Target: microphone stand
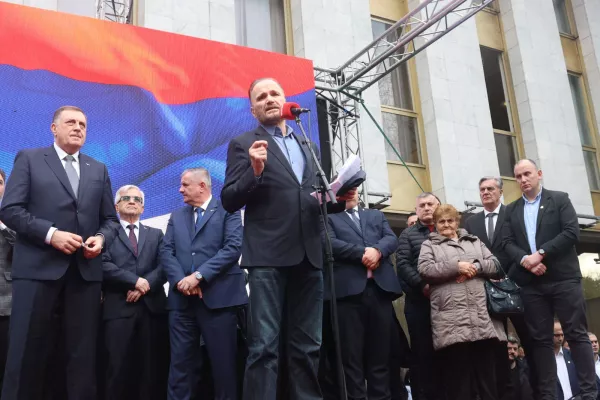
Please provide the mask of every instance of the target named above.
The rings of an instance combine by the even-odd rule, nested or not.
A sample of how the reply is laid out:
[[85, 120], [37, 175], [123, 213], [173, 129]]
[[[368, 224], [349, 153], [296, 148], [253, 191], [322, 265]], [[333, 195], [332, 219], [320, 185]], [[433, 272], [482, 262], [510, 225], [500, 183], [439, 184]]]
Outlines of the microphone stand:
[[339, 335], [339, 328], [335, 287], [333, 261], [334, 261], [330, 236], [328, 231], [327, 202], [327, 195], [332, 204], [337, 204], [336, 197], [332, 190], [328, 181], [301, 122], [299, 115], [297, 115], [295, 120], [310, 151], [311, 157], [317, 171], [318, 184], [314, 186], [321, 195], [321, 202], [320, 207], [323, 226], [325, 233], [325, 251], [327, 264], [327, 268], [330, 278], [330, 289], [331, 297], [330, 306], [332, 330], [335, 346], [336, 360], [337, 382], [341, 400], [347, 400], [347, 392], [344, 372], [341, 354], [341, 347]]

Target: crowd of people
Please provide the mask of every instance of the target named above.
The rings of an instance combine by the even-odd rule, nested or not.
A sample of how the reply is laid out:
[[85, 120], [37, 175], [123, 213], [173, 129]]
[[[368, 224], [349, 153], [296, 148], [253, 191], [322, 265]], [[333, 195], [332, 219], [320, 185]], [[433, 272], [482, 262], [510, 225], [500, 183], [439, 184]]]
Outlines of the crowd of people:
[[[178, 183], [184, 206], [172, 212], [165, 232], [140, 223], [147, 200], [139, 186], [124, 185], [113, 198], [107, 166], [80, 152], [87, 137], [87, 117], [75, 106], [59, 107], [52, 118], [53, 146], [19, 151], [5, 189], [6, 175], [0, 170], [0, 356], [3, 400], [73, 399], [265, 400], [286, 399], [339, 399], [342, 391], [352, 400], [397, 400], [411, 397], [416, 400], [514, 400], [597, 399], [600, 376], [597, 336], [589, 332], [576, 249], [579, 233], [576, 214], [567, 194], [542, 187], [542, 172], [532, 160], [519, 160], [513, 172], [524, 196], [508, 205], [502, 205], [503, 183], [500, 177], [482, 177], [478, 184], [484, 211], [467, 217], [428, 191], [419, 195], [407, 228], [397, 238], [381, 211], [360, 207], [357, 187], [327, 205], [329, 215], [323, 224], [319, 203], [311, 194], [318, 183], [309, 145], [318, 155], [318, 148], [295, 133], [280, 114], [286, 97], [280, 84], [270, 77], [253, 81], [248, 92], [257, 128], [235, 138], [229, 143], [225, 181], [219, 199], [213, 195], [210, 171], [200, 166], [184, 170]], [[525, 312], [508, 318], [489, 313], [485, 283], [508, 277], [519, 285]], [[410, 347], [396, 316], [393, 301], [404, 295]], [[331, 243], [334, 276], [324, 266], [324, 247]], [[332, 301], [337, 307], [337, 324], [333, 326], [330, 311]]]

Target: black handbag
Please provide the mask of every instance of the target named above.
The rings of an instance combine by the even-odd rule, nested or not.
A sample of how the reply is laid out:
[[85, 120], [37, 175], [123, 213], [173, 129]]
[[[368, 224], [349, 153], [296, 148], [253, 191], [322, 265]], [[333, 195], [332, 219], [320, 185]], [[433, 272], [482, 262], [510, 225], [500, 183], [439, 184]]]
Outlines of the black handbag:
[[498, 269], [503, 277], [501, 280], [495, 281], [489, 279], [484, 282], [486, 292], [487, 306], [490, 316], [501, 318], [522, 314], [524, 311], [523, 301], [520, 295], [520, 287], [508, 277], [502, 268], [497, 266]]

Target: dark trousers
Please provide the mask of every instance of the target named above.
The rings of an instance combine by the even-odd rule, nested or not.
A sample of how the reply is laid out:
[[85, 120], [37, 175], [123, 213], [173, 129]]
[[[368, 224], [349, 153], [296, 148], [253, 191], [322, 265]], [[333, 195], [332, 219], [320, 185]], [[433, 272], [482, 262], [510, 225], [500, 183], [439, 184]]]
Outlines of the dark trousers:
[[10, 316], [0, 316], [0, 390], [1, 390], [4, 378], [4, 373], [8, 350], [9, 332], [9, 328]]
[[166, 387], [168, 371], [168, 327], [166, 314], [151, 314], [144, 304], [140, 304], [135, 314], [129, 317], [108, 320], [104, 321], [103, 333], [106, 353], [106, 379], [105, 396], [107, 400], [135, 399], [162, 400], [166, 399]]
[[369, 280], [363, 293], [338, 299], [339, 329], [343, 364], [346, 381], [348, 400], [387, 400], [391, 399], [390, 390], [390, 358], [393, 308], [390, 297], [376, 285], [373, 280]]
[[[169, 312], [169, 326], [171, 349], [171, 362], [169, 374], [168, 393], [167, 400], [190, 400], [195, 398], [196, 390], [199, 386], [200, 381], [201, 355], [200, 340], [201, 335], [208, 355], [213, 380], [214, 400], [238, 400], [237, 387], [237, 308], [233, 307], [218, 309], [209, 309], [202, 300], [198, 299], [186, 309], [180, 310], [173, 310]], [[202, 393], [198, 398], [203, 398]]]
[[526, 320], [532, 340], [531, 349], [527, 356], [528, 360], [532, 360], [536, 377], [537, 393], [539, 400], [552, 400], [556, 399], [557, 384], [556, 361], [553, 349], [553, 318], [557, 315], [569, 345], [577, 373], [578, 380], [581, 391], [580, 395], [583, 400], [589, 400], [596, 399], [597, 389], [595, 379], [595, 369], [591, 345], [587, 332], [586, 306], [580, 278], [558, 282], [539, 283], [526, 286], [521, 289], [521, 295], [524, 302]]
[[13, 279], [13, 302], [9, 338], [10, 344], [7, 359], [4, 384], [1, 396], [3, 400], [39, 400], [45, 392], [45, 373], [51, 364], [50, 355], [53, 350], [61, 345], [52, 339], [54, 315], [61, 315], [61, 334], [58, 340], [64, 342], [66, 370], [65, 374], [67, 398], [75, 400], [82, 399], [93, 400], [97, 397], [96, 374], [96, 362], [98, 322], [99, 318], [101, 282], [83, 281], [76, 265], [72, 264], [63, 277], [55, 281], [39, 281], [20, 279]]
[[390, 384], [391, 400], [404, 400], [408, 399], [408, 393], [401, 375], [401, 368], [410, 368], [410, 347], [405, 334], [396, 316], [395, 310], [392, 307], [392, 314], [390, 356]]
[[[510, 383], [511, 376], [510, 375], [511, 371], [510, 366], [511, 363], [508, 358], [507, 343], [505, 342], [498, 342], [496, 357], [496, 372], [499, 398], [502, 398], [507, 390]], [[526, 354], [531, 350], [531, 338], [525, 320], [525, 314], [510, 316], [510, 320], [519, 338], [520, 343], [523, 347]], [[504, 325], [506, 329], [508, 320], [507, 319], [504, 319]], [[533, 368], [533, 362], [529, 362], [530, 370]]]
[[262, 268], [254, 267], [249, 270], [250, 297], [248, 312], [248, 339], [249, 353], [247, 361], [243, 398], [247, 400], [275, 400], [277, 396], [277, 387], [279, 368], [280, 333], [282, 329], [282, 320], [287, 322], [285, 350], [287, 354], [288, 391], [290, 400], [310, 400], [322, 398], [317, 375], [322, 334], [323, 280], [322, 271], [314, 268], [306, 259], [302, 264], [290, 267], [274, 268]]
[[442, 392], [440, 387], [439, 378], [441, 373], [440, 369], [440, 365], [437, 359], [438, 355], [434, 352], [430, 316], [431, 312], [430, 303], [419, 299], [415, 300], [407, 297], [405, 303], [405, 315], [407, 322], [410, 338], [412, 357], [410, 370], [411, 386], [411, 394], [414, 400], [430, 400], [442, 398]]
[[481, 340], [473, 342], [458, 343], [447, 347], [438, 351], [442, 368], [442, 378], [446, 400], [498, 400], [497, 388], [495, 372], [495, 353], [497, 345], [497, 340]]

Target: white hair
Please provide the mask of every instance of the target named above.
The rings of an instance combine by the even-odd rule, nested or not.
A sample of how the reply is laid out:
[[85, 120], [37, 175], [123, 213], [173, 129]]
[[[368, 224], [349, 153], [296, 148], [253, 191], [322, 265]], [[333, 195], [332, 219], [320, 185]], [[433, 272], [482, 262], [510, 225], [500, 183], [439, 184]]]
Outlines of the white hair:
[[122, 195], [120, 194], [129, 191], [130, 189], [134, 189], [138, 190], [141, 194], [142, 201], [142, 205], [145, 205], [145, 197], [144, 193], [138, 186], [132, 185], [124, 185], [118, 189], [115, 195], [115, 203], [116, 205], [119, 201]]
[[211, 178], [210, 174], [206, 168], [200, 167], [196, 167], [194, 168], [189, 168], [183, 171], [184, 172], [180, 175], [182, 176], [188, 173], [190, 173], [200, 178], [200, 181], [204, 182], [209, 189], [212, 187]]

